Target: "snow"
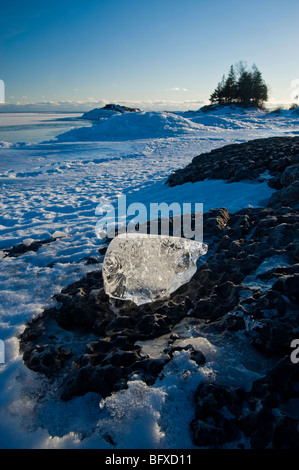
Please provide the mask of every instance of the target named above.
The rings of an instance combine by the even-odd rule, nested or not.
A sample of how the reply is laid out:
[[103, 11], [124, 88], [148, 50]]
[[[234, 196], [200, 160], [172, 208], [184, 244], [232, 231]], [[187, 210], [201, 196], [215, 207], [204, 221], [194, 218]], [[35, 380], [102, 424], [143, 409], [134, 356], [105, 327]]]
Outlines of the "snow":
[[262, 262], [255, 272], [245, 277], [242, 283], [245, 287], [248, 287], [252, 289], [258, 289], [263, 292], [271, 288], [276, 280], [276, 278], [271, 279], [264, 281], [259, 278], [260, 275], [277, 267], [287, 267], [290, 265], [284, 257], [279, 255], [275, 255], [267, 258]]
[[146, 112], [136, 112], [132, 113], [116, 114], [109, 118], [88, 128], [84, 127], [71, 130], [57, 136], [57, 140], [62, 142], [69, 141], [104, 141], [140, 139], [162, 138], [198, 132], [204, 127], [192, 121], [172, 113]]
[[283, 121], [280, 114], [271, 113], [256, 109], [242, 109], [235, 107], [225, 107], [207, 112], [202, 111], [177, 113], [163, 112], [129, 112], [121, 114], [113, 110], [94, 110], [88, 113], [89, 118], [99, 120], [90, 127], [75, 128], [57, 136], [56, 140], [61, 142], [80, 141], [119, 141], [137, 139], [168, 138], [186, 134], [200, 135], [200, 131], [207, 130], [211, 133], [221, 129], [228, 131], [236, 129], [270, 129], [289, 126], [289, 127], [298, 126], [298, 114], [296, 110], [282, 111]]
[[[190, 319], [177, 327], [177, 331], [197, 348], [206, 348], [208, 360], [203, 368], [190, 359], [186, 351], [177, 351], [163, 371], [163, 378], [149, 387], [137, 377], [131, 379], [128, 390], [116, 393], [103, 401], [97, 394], [88, 394], [65, 403], [56, 399], [47, 383], [37, 379], [36, 374], [25, 367], [19, 352], [17, 336], [24, 328], [26, 322], [54, 304], [50, 298], [71, 283], [83, 278], [88, 272], [100, 269], [100, 264], [86, 264], [86, 258], [91, 256], [101, 262], [102, 258], [98, 251], [101, 242], [96, 235], [95, 228], [99, 218], [95, 210], [101, 202], [116, 204], [119, 196], [126, 196], [128, 204], [139, 201], [148, 207], [151, 202], [203, 203], [204, 212], [216, 207], [226, 207], [231, 212], [250, 206], [264, 206], [274, 190], [267, 186], [267, 174], [261, 175], [260, 181], [233, 183], [217, 180], [208, 180], [170, 188], [163, 183], [170, 173], [185, 166], [197, 155], [225, 145], [262, 137], [299, 134], [298, 116], [285, 113], [279, 116], [256, 110], [226, 110], [204, 113], [200, 112], [178, 113], [137, 112], [115, 115], [97, 124], [84, 123], [76, 116], [51, 116], [44, 114], [0, 115], [0, 183], [1, 187], [0, 250], [22, 243], [29, 247], [33, 241], [53, 239], [35, 252], [29, 251], [16, 258], [7, 257], [4, 251], [0, 251], [0, 335], [5, 347], [5, 363], [0, 365], [1, 388], [0, 393], [0, 448], [133, 448], [137, 443], [140, 447], [159, 448], [193, 448], [189, 426], [194, 413], [193, 394], [199, 383], [209, 377], [235, 384], [250, 384], [267, 366], [253, 351], [244, 356], [244, 347], [235, 335], [223, 338], [209, 336], [203, 339], [199, 329]], [[108, 433], [117, 444], [113, 447], [105, 437]], [[248, 279], [248, 285], [259, 281], [257, 271], [255, 279]], [[152, 344], [143, 345], [149, 350], [159, 346]], [[284, 262], [270, 259], [270, 266]]]

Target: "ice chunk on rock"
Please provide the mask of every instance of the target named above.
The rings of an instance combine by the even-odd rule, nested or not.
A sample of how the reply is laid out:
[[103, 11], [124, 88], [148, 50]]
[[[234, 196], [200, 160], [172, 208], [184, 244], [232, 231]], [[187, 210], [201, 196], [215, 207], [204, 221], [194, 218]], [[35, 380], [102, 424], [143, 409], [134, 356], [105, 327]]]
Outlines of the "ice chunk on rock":
[[137, 305], [152, 302], [162, 298], [166, 298], [182, 285], [188, 282], [197, 270], [196, 262], [199, 257], [207, 253], [208, 247], [204, 244], [193, 240], [177, 237], [171, 237], [163, 235], [154, 235], [135, 232], [121, 234], [112, 240], [107, 250], [103, 264], [103, 275], [105, 292], [113, 298], [133, 301]]
[[27, 238], [23, 240], [23, 245], [24, 245], [28, 247], [29, 246], [33, 243], [34, 243], [35, 240], [31, 238]]
[[67, 236], [68, 235], [64, 232], [60, 231], [55, 231], [52, 236], [54, 238], [63, 238]]

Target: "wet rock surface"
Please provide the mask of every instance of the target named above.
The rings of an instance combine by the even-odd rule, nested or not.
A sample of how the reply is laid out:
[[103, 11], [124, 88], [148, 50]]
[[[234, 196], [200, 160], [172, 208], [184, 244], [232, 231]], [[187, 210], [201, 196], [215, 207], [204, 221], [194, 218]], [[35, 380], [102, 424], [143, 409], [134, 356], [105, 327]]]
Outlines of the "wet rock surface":
[[[264, 357], [270, 360], [273, 366], [263, 377], [254, 381], [250, 390], [220, 383], [212, 379], [201, 384], [196, 393], [194, 418], [190, 424], [195, 446], [202, 447], [240, 446], [245, 445], [254, 448], [298, 448], [298, 414], [292, 412], [299, 398], [299, 365], [290, 361], [292, 339], [299, 338], [299, 217], [296, 200], [274, 198], [281, 190], [298, 183], [298, 173], [295, 165], [299, 138], [274, 138], [261, 140], [253, 145], [266, 155], [271, 145], [282, 153], [280, 169], [275, 158], [275, 184], [283, 186], [273, 195], [266, 208], [247, 208], [231, 215], [225, 208], [215, 209], [203, 215], [204, 241], [210, 247], [193, 278], [165, 300], [137, 306], [130, 302], [118, 300], [112, 302], [104, 292], [101, 270], [91, 272], [83, 279], [71, 285], [55, 296], [56, 306], [48, 309], [29, 323], [20, 337], [20, 346], [25, 364], [55, 385], [58, 394], [64, 401], [91, 391], [106, 397], [115, 391], [126, 388], [128, 380], [137, 375], [151, 386], [163, 373], [164, 368], [177, 352], [184, 350], [200, 369], [207, 361], [203, 352], [194, 349], [192, 345], [179, 346], [180, 335], [172, 333], [179, 322], [197, 320], [202, 326], [203, 334], [209, 331], [220, 335], [227, 331], [237, 335]], [[163, 336], [169, 339], [162, 357], [154, 358], [146, 355], [138, 343]], [[242, 149], [242, 145], [229, 146], [233, 156]], [[258, 175], [265, 171], [266, 162], [258, 168]], [[226, 164], [229, 178], [230, 165]]]

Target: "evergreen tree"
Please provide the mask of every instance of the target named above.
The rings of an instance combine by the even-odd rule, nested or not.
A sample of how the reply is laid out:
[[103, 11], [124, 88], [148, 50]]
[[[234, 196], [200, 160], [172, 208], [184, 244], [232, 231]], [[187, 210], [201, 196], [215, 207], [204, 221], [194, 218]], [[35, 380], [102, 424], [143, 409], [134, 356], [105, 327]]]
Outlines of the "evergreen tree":
[[244, 70], [241, 74], [238, 80], [237, 85], [237, 101], [245, 105], [249, 105], [253, 97], [252, 76], [251, 72]]
[[224, 96], [225, 80], [225, 76], [223, 75], [221, 82], [219, 82], [216, 88], [212, 94], [211, 93], [210, 100], [213, 104], [214, 103], [224, 104]]
[[255, 64], [253, 65], [251, 70], [247, 70], [246, 66], [243, 62], [239, 62], [234, 69], [232, 65], [227, 78], [223, 75], [222, 80], [211, 95], [210, 98], [211, 103], [225, 104], [236, 103], [241, 105], [262, 107], [264, 102], [268, 100], [268, 88], [262, 77], [262, 75]]
[[267, 86], [262, 77], [262, 75], [255, 64], [254, 64], [252, 68], [252, 78], [253, 96], [253, 100], [255, 105], [259, 107], [263, 105], [264, 102], [268, 100], [268, 90]]
[[233, 65], [230, 68], [230, 69], [229, 73], [224, 85], [223, 93], [225, 102], [228, 103], [233, 102], [236, 98], [237, 88], [236, 77]]

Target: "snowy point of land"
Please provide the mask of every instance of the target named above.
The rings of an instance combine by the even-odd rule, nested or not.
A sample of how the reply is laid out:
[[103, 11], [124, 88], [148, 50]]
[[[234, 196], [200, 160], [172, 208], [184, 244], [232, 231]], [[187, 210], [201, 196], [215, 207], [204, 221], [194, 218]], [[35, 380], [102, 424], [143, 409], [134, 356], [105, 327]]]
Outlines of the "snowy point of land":
[[188, 134], [197, 132], [205, 128], [204, 126], [196, 123], [172, 113], [148, 112], [129, 112], [131, 113], [114, 114], [108, 119], [106, 119], [90, 127], [86, 127], [78, 128], [57, 136], [57, 140], [62, 142], [67, 141], [85, 141], [118, 140], [147, 139], [152, 138], [165, 138], [177, 136], [183, 134]]
[[[236, 106], [223, 106], [215, 105], [204, 107], [196, 111], [176, 112], [147, 112], [132, 108], [128, 111], [121, 107], [110, 104], [110, 108], [95, 109], [83, 115], [83, 119], [92, 121], [93, 125], [72, 129], [56, 136], [56, 140], [60, 142], [91, 141], [118, 141], [142, 139], [165, 138], [176, 137], [186, 135], [199, 135], [203, 131], [208, 131], [212, 133], [218, 130], [253, 129], [273, 128], [288, 125], [292, 126], [298, 124], [299, 108], [295, 108], [291, 110], [284, 110], [277, 112], [271, 112], [255, 108], [244, 108]], [[281, 117], [285, 118], [287, 122], [282, 122]]]

